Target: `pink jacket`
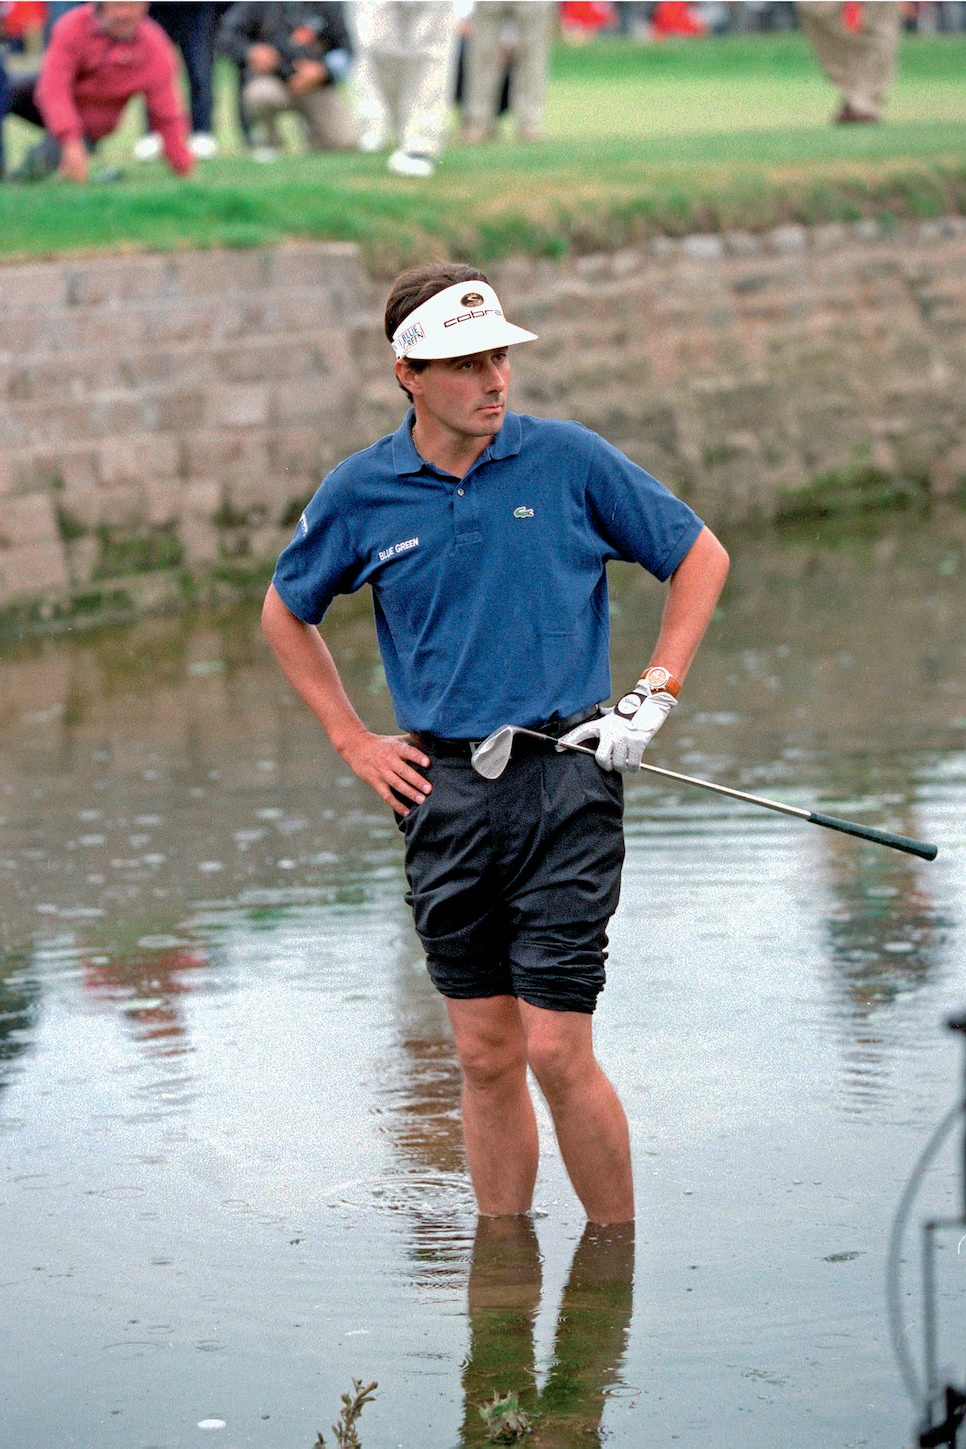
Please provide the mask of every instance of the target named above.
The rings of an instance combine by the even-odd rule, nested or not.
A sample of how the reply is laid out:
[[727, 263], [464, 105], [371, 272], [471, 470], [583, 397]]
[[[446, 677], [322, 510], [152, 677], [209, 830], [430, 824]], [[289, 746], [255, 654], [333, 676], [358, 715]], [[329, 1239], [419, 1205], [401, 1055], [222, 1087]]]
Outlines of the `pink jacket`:
[[188, 123], [176, 84], [176, 53], [167, 36], [154, 21], [144, 18], [130, 41], [114, 41], [101, 27], [94, 3], [85, 4], [65, 14], [53, 28], [34, 95], [48, 131], [62, 143], [87, 137], [96, 141], [113, 132], [130, 97], [142, 91], [145, 96], [149, 127], [160, 134], [167, 161], [180, 176], [189, 174], [194, 160], [187, 146]]

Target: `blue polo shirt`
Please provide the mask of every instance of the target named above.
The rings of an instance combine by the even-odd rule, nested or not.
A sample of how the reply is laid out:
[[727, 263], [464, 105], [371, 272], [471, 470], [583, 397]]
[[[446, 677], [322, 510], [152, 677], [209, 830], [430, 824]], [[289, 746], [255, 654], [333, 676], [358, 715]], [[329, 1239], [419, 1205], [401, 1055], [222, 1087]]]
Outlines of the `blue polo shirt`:
[[379, 646], [399, 727], [451, 738], [481, 739], [503, 724], [530, 726], [592, 706], [610, 695], [607, 561], [636, 561], [662, 582], [675, 570], [703, 526], [689, 507], [602, 438], [577, 423], [507, 413], [503, 427], [462, 480], [422, 459], [412, 441], [412, 410], [397, 431], [339, 465], [324, 479], [277, 564], [274, 586], [288, 610], [307, 623], [319, 623], [334, 596], [371, 585]]

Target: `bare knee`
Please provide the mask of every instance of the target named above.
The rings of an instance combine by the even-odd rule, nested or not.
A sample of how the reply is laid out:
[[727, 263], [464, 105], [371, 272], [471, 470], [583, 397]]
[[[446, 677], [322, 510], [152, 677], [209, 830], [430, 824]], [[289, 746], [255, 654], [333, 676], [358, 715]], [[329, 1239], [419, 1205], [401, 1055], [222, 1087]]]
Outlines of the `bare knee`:
[[576, 1089], [586, 1087], [587, 1082], [599, 1069], [591, 1050], [576, 1049], [573, 1041], [566, 1036], [550, 1032], [531, 1033], [527, 1048], [528, 1062], [544, 1095], [551, 1104], [568, 1096]]
[[496, 1040], [478, 1039], [459, 1044], [458, 1055], [465, 1084], [474, 1093], [495, 1093], [518, 1088], [521, 1081], [525, 1081], [527, 1064], [525, 1051], [521, 1043]]
[[454, 1030], [458, 1057], [466, 1088], [475, 1093], [496, 1093], [519, 1089], [521, 1083], [525, 1086], [527, 1065], [526, 1044], [516, 1000], [510, 996], [467, 1001], [447, 1000], [447, 1007]]

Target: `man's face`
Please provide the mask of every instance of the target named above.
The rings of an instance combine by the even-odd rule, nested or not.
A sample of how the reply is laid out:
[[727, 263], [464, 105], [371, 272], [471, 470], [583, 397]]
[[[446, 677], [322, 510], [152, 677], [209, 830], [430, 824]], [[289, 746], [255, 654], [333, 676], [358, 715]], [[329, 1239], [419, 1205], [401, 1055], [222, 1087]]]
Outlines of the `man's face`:
[[402, 358], [396, 365], [397, 375], [412, 394], [418, 412], [424, 411], [451, 433], [464, 437], [496, 436], [504, 422], [511, 371], [508, 349], [502, 348], [456, 358], [432, 360], [422, 372], [416, 372]]
[[137, 0], [103, 0], [98, 7], [98, 13], [102, 27], [112, 39], [121, 41], [133, 38], [138, 26], [147, 13], [148, 3], [137, 3]]

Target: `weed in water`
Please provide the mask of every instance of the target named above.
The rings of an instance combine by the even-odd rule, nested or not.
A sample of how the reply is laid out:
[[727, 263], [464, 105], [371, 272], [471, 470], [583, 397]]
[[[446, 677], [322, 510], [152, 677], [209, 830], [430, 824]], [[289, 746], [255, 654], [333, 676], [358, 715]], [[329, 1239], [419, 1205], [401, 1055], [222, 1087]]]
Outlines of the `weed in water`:
[[529, 1416], [519, 1406], [518, 1393], [511, 1391], [502, 1397], [495, 1391], [493, 1401], [478, 1408], [487, 1428], [487, 1438], [489, 1442], [506, 1444], [515, 1443], [531, 1432], [532, 1427]]
[[[363, 1387], [361, 1380], [352, 1379], [353, 1394], [345, 1393], [341, 1396], [343, 1407], [340, 1413], [339, 1422], [331, 1426], [337, 1449], [361, 1449], [356, 1429], [356, 1425], [363, 1407], [374, 1395], [379, 1383], [375, 1382]], [[326, 1442], [320, 1430], [314, 1449], [326, 1449]]]

